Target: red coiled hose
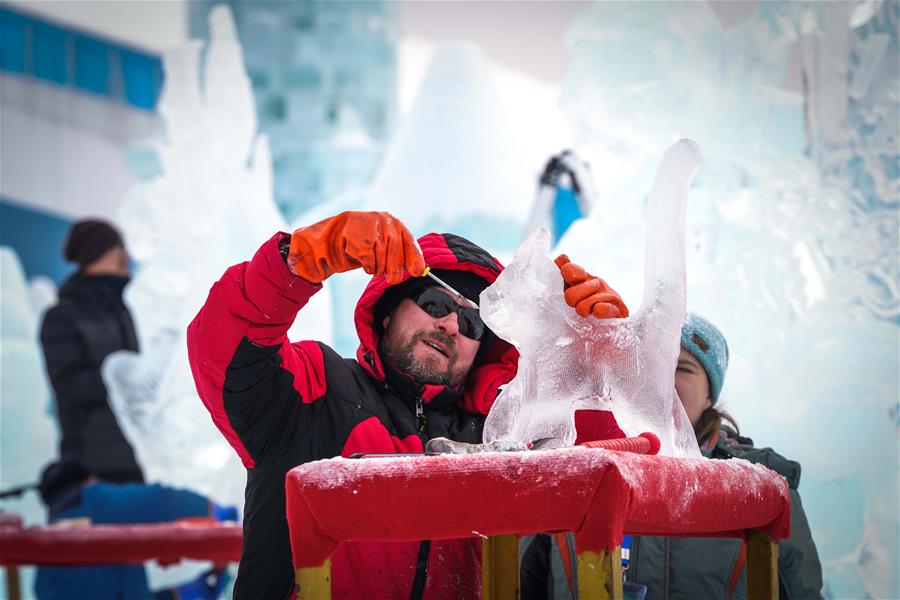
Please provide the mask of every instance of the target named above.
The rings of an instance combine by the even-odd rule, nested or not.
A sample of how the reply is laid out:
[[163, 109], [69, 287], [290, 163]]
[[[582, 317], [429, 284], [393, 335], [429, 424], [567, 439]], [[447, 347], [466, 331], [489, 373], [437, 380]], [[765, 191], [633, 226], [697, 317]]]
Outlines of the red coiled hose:
[[641, 454], [656, 455], [660, 449], [660, 442], [658, 437], [654, 434], [650, 432], [643, 432], [638, 437], [601, 440], [586, 442], [579, 445], [590, 448], [599, 448], [624, 452], [629, 452]]

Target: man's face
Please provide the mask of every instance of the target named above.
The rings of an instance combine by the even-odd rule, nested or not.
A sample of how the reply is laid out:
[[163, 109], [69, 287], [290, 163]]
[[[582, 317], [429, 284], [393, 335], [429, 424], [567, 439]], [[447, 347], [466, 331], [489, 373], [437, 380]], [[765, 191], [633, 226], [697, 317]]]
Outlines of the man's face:
[[[456, 313], [452, 312], [443, 317], [437, 318], [430, 316], [409, 298], [403, 300], [383, 322], [385, 331], [382, 341], [382, 356], [397, 368], [414, 377], [418, 382], [458, 387], [465, 380], [480, 346], [480, 342], [460, 334]], [[445, 293], [462, 306], [462, 302], [441, 288], [436, 288]]]

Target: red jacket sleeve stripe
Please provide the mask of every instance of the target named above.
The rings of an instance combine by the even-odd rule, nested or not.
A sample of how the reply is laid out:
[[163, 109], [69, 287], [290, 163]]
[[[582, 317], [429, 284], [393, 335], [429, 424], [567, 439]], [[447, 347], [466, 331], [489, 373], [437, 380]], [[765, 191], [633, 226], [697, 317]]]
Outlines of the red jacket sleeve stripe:
[[[212, 288], [206, 302], [189, 326], [187, 333], [188, 356], [198, 392], [216, 425], [237, 452], [246, 467], [251, 468], [256, 464], [229, 420], [223, 404], [223, 389], [226, 371], [244, 337], [257, 344], [265, 346], [284, 345], [279, 352], [284, 360], [283, 367], [290, 370], [294, 376], [296, 388], [306, 403], [322, 396], [314, 390], [324, 389], [324, 373], [321, 349], [313, 343], [289, 345], [286, 334], [298, 312], [322, 286], [311, 284], [289, 272], [278, 250], [278, 240], [282, 234], [277, 234], [261, 247], [251, 261], [232, 266]], [[304, 382], [311, 384], [304, 389]]]

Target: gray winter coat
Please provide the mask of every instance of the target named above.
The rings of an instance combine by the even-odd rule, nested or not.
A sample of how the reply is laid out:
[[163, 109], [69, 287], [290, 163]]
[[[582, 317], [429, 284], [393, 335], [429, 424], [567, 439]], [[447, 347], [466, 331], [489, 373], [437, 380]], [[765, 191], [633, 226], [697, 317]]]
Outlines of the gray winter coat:
[[[746, 567], [741, 568], [732, 590], [732, 581], [742, 542], [736, 539], [699, 538], [633, 537], [629, 564], [626, 573], [627, 581], [647, 585], [646, 600], [746, 599]], [[779, 583], [781, 600], [821, 599], [822, 573], [818, 555], [797, 489], [800, 481], [800, 465], [783, 457], [770, 448], [756, 449], [748, 438], [728, 438], [722, 433], [714, 447], [703, 452], [707, 457], [715, 459], [740, 458], [769, 467], [785, 477], [790, 488], [791, 504], [791, 537], [779, 543]], [[573, 587], [566, 577], [562, 562], [567, 559], [574, 565], [574, 556], [563, 557], [556, 539], [543, 533], [523, 539], [521, 546], [522, 560], [522, 600], [573, 598]], [[574, 536], [569, 535], [569, 548], [561, 550], [569, 554], [574, 552]]]

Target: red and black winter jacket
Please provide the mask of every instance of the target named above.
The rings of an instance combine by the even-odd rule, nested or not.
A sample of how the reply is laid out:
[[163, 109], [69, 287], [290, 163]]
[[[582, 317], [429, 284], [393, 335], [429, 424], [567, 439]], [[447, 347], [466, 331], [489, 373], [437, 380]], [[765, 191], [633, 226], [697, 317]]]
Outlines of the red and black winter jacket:
[[[237, 451], [248, 470], [242, 557], [235, 589], [235, 598], [284, 598], [292, 592], [294, 579], [285, 510], [285, 475], [293, 466], [310, 461], [356, 453], [422, 452], [425, 440], [440, 436], [467, 442], [481, 442], [484, 420], [501, 386], [515, 376], [518, 357], [514, 347], [496, 338], [483, 360], [471, 371], [462, 392], [442, 386], [418, 386], [408, 378], [383, 365], [378, 354], [378, 335], [373, 325], [374, 306], [387, 287], [385, 278], [373, 278], [358, 303], [354, 319], [361, 343], [355, 360], [342, 358], [327, 345], [314, 341], [291, 342], [285, 335], [299, 311], [319, 288], [290, 273], [277, 247], [284, 234], [277, 234], [260, 248], [251, 261], [232, 266], [212, 288], [206, 303], [187, 329], [189, 357], [198, 392], [218, 428]], [[344, 543], [332, 557], [332, 589], [334, 598], [409, 598], [415, 586], [427, 598], [480, 597], [481, 539], [398, 543]], [[492, 283], [503, 267], [484, 250], [461, 237], [448, 234], [429, 234], [418, 240], [428, 265], [436, 269], [466, 270]], [[424, 405], [425, 432], [417, 435], [414, 405], [420, 398]]]

